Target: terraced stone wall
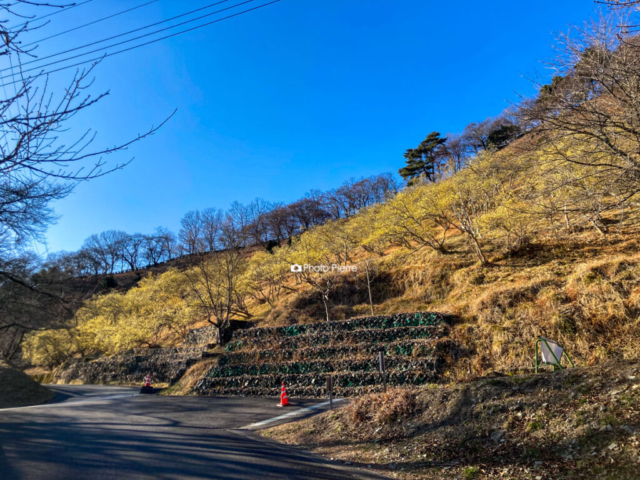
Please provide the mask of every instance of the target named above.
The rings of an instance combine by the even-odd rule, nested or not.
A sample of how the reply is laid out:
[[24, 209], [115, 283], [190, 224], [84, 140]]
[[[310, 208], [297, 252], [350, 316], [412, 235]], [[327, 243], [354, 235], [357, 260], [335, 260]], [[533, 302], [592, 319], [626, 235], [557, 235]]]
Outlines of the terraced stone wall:
[[[206, 344], [211, 345], [220, 343], [220, 338], [218, 328], [214, 325], [209, 325], [207, 326], [190, 330], [186, 338], [184, 343], [188, 345], [202, 345]], [[231, 320], [226, 331], [226, 335], [230, 335], [239, 330], [244, 330], [253, 326], [252, 322]]]
[[335, 394], [343, 396], [351, 396], [381, 388], [382, 379], [378, 371], [378, 352], [384, 349], [386, 357], [387, 383], [391, 385], [418, 385], [437, 381], [441, 374], [445, 359], [455, 345], [448, 337], [451, 318], [434, 312], [413, 313], [359, 318], [345, 321], [253, 329], [235, 332], [232, 339], [226, 346], [227, 353], [196, 386], [198, 393], [206, 395], [244, 395], [277, 396], [283, 380], [290, 396], [321, 397], [326, 395], [325, 378], [331, 373], [334, 377]]
[[138, 349], [129, 351], [112, 357], [103, 357], [90, 362], [77, 362], [70, 365], [57, 377], [58, 381], [64, 383], [80, 382], [86, 384], [142, 384], [146, 375], [150, 374], [153, 383], [173, 383], [182, 376], [187, 369], [201, 358], [204, 347]]

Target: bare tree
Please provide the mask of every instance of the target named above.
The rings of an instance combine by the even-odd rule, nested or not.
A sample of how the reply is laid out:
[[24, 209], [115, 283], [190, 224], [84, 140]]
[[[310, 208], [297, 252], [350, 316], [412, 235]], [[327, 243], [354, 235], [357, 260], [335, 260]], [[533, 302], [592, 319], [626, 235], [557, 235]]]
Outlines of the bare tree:
[[156, 235], [143, 235], [142, 252], [142, 257], [145, 261], [148, 266], [157, 265], [162, 260], [163, 256], [163, 248], [162, 241], [160, 237]]
[[127, 236], [126, 232], [113, 230], [109, 230], [96, 235], [91, 236], [92, 242], [95, 246], [95, 251], [99, 253], [105, 269], [105, 273], [111, 274], [115, 273], [116, 267], [123, 259], [122, 252]]
[[307, 230], [313, 226], [323, 224], [331, 217], [330, 213], [326, 210], [324, 202], [324, 197], [319, 191], [312, 191], [303, 198], [289, 205], [289, 209], [293, 219], [297, 224], [297, 230]]
[[202, 216], [198, 210], [186, 212], [181, 221], [181, 228], [179, 232], [179, 238], [187, 253], [192, 254], [203, 251], [206, 247], [203, 241], [203, 221]]
[[372, 285], [374, 281], [379, 275], [379, 267], [378, 263], [373, 260], [370, 256], [366, 256], [360, 263], [364, 271], [364, 278], [366, 285], [367, 289], [370, 308], [370, 312], [373, 317], [374, 314], [373, 298], [372, 289]]
[[640, 0], [605, 0], [601, 1], [597, 1], [597, 3], [607, 4], [608, 6], [616, 8], [625, 8], [634, 7], [640, 4]]
[[330, 303], [331, 295], [337, 287], [340, 276], [337, 269], [330, 269], [326, 272], [318, 272], [311, 270], [305, 270], [295, 275], [299, 275], [302, 280], [316, 291], [321, 297], [325, 311], [325, 318], [328, 323], [330, 320], [330, 311], [329, 307]]
[[248, 236], [254, 244], [265, 243], [268, 239], [269, 231], [267, 223], [267, 214], [274, 208], [272, 204], [260, 198], [257, 198], [248, 204], [246, 208], [249, 221], [247, 228], [247, 234]]
[[[552, 159], [586, 168], [585, 175], [596, 178], [602, 185], [616, 186], [612, 192], [619, 200], [618, 206], [634, 197], [640, 190], [640, 70], [640, 38], [628, 28], [628, 16], [614, 12], [585, 27], [559, 36], [557, 54], [551, 64], [556, 74], [552, 84], [540, 85], [540, 94], [536, 100], [524, 103], [519, 113], [528, 122], [535, 125], [535, 132]], [[608, 208], [615, 208], [617, 204], [611, 204]]]
[[133, 271], [137, 270], [140, 267], [139, 262], [143, 255], [144, 250], [143, 247], [146, 241], [146, 239], [144, 235], [138, 233], [130, 235], [125, 234], [120, 241], [120, 255], [122, 259], [129, 267]]
[[161, 259], [172, 260], [177, 254], [179, 249], [179, 245], [178, 240], [175, 234], [169, 230], [163, 227], [158, 227], [156, 230], [156, 235], [161, 246]]
[[[249, 226], [252, 220], [251, 212], [249, 210], [246, 206], [236, 201], [234, 201], [227, 212], [223, 229], [223, 241], [227, 244], [231, 243], [243, 246], [246, 244]], [[235, 236], [235, 241], [230, 237]]]
[[82, 251], [91, 259], [92, 268], [96, 276], [102, 273], [106, 273], [108, 272], [110, 260], [109, 259], [108, 252], [98, 234], [93, 234], [85, 240], [82, 247]]
[[48, 75], [42, 71], [26, 77], [22, 68], [22, 57], [32, 56], [36, 46], [26, 50], [21, 41], [22, 36], [32, 30], [31, 18], [26, 18], [16, 10], [23, 6], [35, 7], [39, 10], [59, 9], [69, 5], [40, 2], [36, 0], [15, 0], [0, 3], [0, 11], [3, 19], [0, 23], [0, 36], [4, 40], [0, 56], [10, 60], [13, 81], [2, 83], [11, 94], [0, 100], [0, 242], [0, 296], [13, 300], [0, 302], [0, 334], [16, 339], [23, 338], [20, 333], [46, 325], [70, 314], [70, 310], [65, 305], [64, 289], [55, 287], [55, 282], [66, 280], [55, 276], [43, 283], [35, 273], [34, 262], [25, 262], [24, 250], [33, 241], [41, 240], [46, 229], [54, 219], [51, 202], [66, 197], [80, 182], [92, 180], [124, 167], [129, 162], [107, 165], [103, 159], [107, 155], [122, 151], [132, 144], [156, 132], [158, 128], [154, 128], [132, 139], [108, 148], [92, 148], [97, 133], [90, 129], [78, 133], [75, 139], [69, 137], [69, 121], [104, 98], [108, 93], [93, 96], [89, 93], [96, 64], [72, 74], [65, 88], [57, 91], [52, 90]]
[[462, 134], [446, 134], [447, 142], [445, 144], [449, 167], [452, 173], [456, 173], [463, 169], [467, 164], [469, 156], [469, 145]]
[[265, 215], [265, 221], [269, 234], [270, 238], [280, 241], [290, 238], [295, 234], [298, 228], [298, 224], [294, 218], [291, 210], [289, 207], [282, 204], [276, 204], [272, 210]]
[[218, 248], [220, 235], [224, 220], [224, 213], [220, 210], [210, 208], [204, 210], [201, 215], [201, 231], [202, 241], [211, 253]]
[[463, 141], [476, 155], [482, 150], [486, 150], [489, 146], [488, 138], [492, 127], [493, 120], [489, 118], [482, 122], [469, 124], [464, 130], [461, 137]]
[[247, 293], [240, 281], [247, 264], [240, 254], [240, 245], [237, 241], [239, 237], [230, 232], [231, 227], [226, 225], [227, 236], [223, 235], [222, 250], [211, 255], [199, 253], [194, 256], [190, 268], [183, 272], [191, 291], [198, 300], [198, 305], [208, 322], [217, 327], [221, 341], [225, 341], [225, 333], [232, 318], [238, 316], [246, 318], [250, 316], [245, 300]]

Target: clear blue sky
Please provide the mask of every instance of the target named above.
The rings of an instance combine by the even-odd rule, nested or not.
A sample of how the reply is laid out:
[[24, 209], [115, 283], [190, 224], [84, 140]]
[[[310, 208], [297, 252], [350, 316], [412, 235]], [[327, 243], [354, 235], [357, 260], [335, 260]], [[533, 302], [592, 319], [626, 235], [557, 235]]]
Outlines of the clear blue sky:
[[[49, 251], [78, 249], [88, 235], [110, 229], [147, 233], [161, 225], [177, 230], [181, 216], [189, 210], [211, 207], [227, 208], [234, 199], [245, 203], [258, 196], [270, 201], [293, 201], [310, 189], [331, 189], [349, 178], [396, 171], [403, 163], [402, 152], [420, 142], [429, 131], [458, 132], [468, 123], [499, 114], [518, 93], [532, 94], [532, 88], [523, 75], [545, 70], [540, 62], [552, 54], [553, 33], [588, 19], [598, 8], [589, 0], [476, 1], [386, 0], [284, 0], [273, 6], [176, 38], [105, 60], [97, 69], [93, 93], [109, 89], [112, 95], [73, 122], [73, 130], [89, 126], [100, 132], [95, 146], [109, 146], [126, 140], [166, 117], [176, 107], [179, 112], [158, 134], [107, 160], [114, 163], [136, 157], [126, 169], [78, 187], [73, 195], [53, 205], [60, 219], [47, 233]], [[157, 21], [213, 2], [205, 0], [184, 2], [162, 0], [131, 14], [45, 42], [40, 54], [54, 52]], [[32, 35], [33, 40], [139, 4], [145, 0], [96, 0], [51, 18], [51, 24]], [[59, 85], [69, 75], [57, 74], [53, 83]]]

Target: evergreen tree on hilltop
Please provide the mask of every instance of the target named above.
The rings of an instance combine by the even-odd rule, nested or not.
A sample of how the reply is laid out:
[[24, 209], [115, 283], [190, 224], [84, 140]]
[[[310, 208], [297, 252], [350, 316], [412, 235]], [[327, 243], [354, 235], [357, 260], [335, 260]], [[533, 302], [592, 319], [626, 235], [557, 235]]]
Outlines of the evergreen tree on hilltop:
[[430, 181], [435, 181], [435, 176], [447, 139], [441, 137], [439, 132], [432, 132], [426, 138], [416, 149], [408, 149], [404, 155], [406, 166], [399, 170], [400, 175], [411, 184], [415, 179], [423, 177]]

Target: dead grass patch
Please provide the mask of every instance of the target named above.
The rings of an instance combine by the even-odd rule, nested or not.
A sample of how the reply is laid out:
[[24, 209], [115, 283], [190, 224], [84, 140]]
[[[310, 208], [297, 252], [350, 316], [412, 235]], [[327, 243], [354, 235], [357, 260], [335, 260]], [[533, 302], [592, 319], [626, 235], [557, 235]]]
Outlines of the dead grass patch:
[[211, 358], [199, 362], [188, 369], [178, 382], [162, 391], [160, 395], [175, 396], [181, 396], [193, 394], [195, 385], [201, 380], [212, 367], [218, 364], [218, 358]]
[[41, 404], [51, 400], [55, 397], [55, 393], [39, 384], [26, 374], [14, 368], [4, 361], [0, 360], [0, 408], [8, 408], [25, 406]]

